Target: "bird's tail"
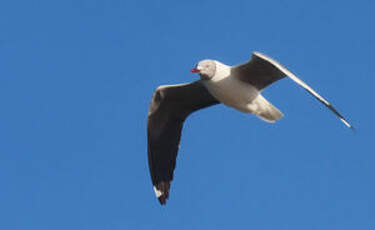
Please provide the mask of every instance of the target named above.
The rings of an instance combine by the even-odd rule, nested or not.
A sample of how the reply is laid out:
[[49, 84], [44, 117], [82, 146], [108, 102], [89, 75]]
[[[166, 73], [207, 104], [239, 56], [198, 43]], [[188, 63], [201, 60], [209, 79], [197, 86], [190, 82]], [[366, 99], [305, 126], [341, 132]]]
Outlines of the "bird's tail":
[[254, 114], [256, 115], [264, 121], [273, 123], [279, 120], [283, 117], [283, 113], [280, 111], [263, 97], [260, 93], [252, 103], [254, 105], [255, 105], [256, 110], [255, 108]]

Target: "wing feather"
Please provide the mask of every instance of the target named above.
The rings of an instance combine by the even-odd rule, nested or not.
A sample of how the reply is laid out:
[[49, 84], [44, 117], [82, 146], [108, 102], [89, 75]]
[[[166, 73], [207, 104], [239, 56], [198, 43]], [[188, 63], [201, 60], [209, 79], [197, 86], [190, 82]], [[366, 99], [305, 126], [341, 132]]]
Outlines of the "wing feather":
[[295, 75], [290, 71], [275, 60], [263, 54], [258, 52], [254, 52], [250, 61], [244, 64], [234, 67], [232, 71], [239, 79], [255, 86], [260, 90], [277, 81], [287, 76], [307, 91], [328, 108], [349, 128], [354, 129], [354, 128], [333, 106], [324, 98], [320, 95], [313, 89]]
[[148, 120], [148, 160], [151, 177], [155, 192], [161, 204], [165, 204], [169, 196], [170, 183], [173, 178], [173, 174], [176, 164], [176, 159], [184, 121], [193, 112], [206, 107], [220, 103], [207, 91], [207, 90], [200, 80], [192, 83], [187, 84], [160, 86], [155, 92], [152, 99], [149, 111]]

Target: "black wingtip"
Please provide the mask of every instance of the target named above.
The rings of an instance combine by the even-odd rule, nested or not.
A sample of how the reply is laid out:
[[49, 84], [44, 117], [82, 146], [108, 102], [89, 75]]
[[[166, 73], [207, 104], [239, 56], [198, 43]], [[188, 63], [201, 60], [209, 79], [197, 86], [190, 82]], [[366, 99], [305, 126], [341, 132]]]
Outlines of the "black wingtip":
[[163, 195], [159, 197], [158, 198], [158, 199], [161, 205], [166, 205], [166, 204], [168, 197], [164, 195]]
[[325, 104], [323, 101], [322, 103], [330, 109], [344, 124], [353, 131], [357, 130], [342, 116], [331, 104]]
[[154, 190], [157, 197], [161, 205], [165, 205], [169, 197], [170, 181], [162, 181], [155, 185], [154, 186]]

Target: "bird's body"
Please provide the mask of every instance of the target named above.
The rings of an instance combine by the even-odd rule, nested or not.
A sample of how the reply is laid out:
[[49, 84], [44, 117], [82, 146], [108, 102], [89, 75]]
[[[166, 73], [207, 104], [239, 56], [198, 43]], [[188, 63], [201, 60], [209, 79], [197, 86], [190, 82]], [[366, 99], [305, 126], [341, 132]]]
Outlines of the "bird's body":
[[212, 79], [208, 80], [204, 80], [203, 83], [206, 87], [209, 92], [218, 100], [222, 103], [228, 106], [239, 110], [245, 113], [251, 113], [250, 105], [259, 94], [258, 90], [250, 84], [245, 84], [231, 74], [231, 67], [223, 64], [215, 60], [217, 66], [216, 73]]
[[274, 122], [278, 120], [284, 115], [278, 110], [261, 95], [260, 91], [256, 87], [249, 83], [241, 81], [241, 79], [235, 75], [237, 73], [231, 69], [234, 67], [226, 65], [218, 61], [214, 61], [216, 66], [216, 73], [211, 79], [202, 81], [203, 84], [212, 95], [219, 101], [223, 104], [238, 110], [244, 113], [250, 113], [256, 115], [262, 119], [268, 122]]
[[261, 95], [262, 90], [271, 84], [287, 76], [306, 90], [332, 111], [348, 128], [353, 128], [336, 109], [325, 99], [305, 83], [280, 64], [271, 58], [259, 53], [255, 52], [251, 60], [243, 64], [236, 66], [229, 66], [214, 60], [203, 60], [191, 71], [200, 74], [202, 79], [188, 84], [170, 85], [158, 87], [154, 94], [150, 107], [148, 118], [148, 158], [152, 181], [155, 193], [161, 204], [165, 204], [169, 196], [170, 184], [173, 178], [173, 173], [176, 164], [176, 160], [183, 123], [190, 114], [200, 109], [221, 103], [245, 113], [251, 113], [268, 122], [274, 122], [282, 118], [283, 114]]

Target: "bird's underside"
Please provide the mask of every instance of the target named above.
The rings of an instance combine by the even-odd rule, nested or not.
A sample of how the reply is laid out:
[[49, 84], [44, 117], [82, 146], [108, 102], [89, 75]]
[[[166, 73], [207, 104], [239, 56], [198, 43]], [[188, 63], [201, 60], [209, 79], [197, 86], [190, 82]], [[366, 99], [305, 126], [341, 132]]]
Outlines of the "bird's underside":
[[[221, 103], [219, 99], [212, 95], [207, 88], [206, 80], [200, 80], [186, 84], [161, 86], [156, 89], [153, 96], [149, 110], [148, 119], [148, 162], [155, 193], [158, 198], [160, 203], [164, 206], [169, 196], [170, 184], [173, 178], [173, 174], [176, 164], [176, 160], [183, 124], [186, 118], [192, 113], [198, 110], [217, 104]], [[292, 73], [280, 64], [271, 58], [259, 53], [255, 52], [250, 61], [238, 66], [230, 67], [231, 76], [242, 82], [256, 88], [259, 92], [266, 87], [275, 82], [287, 76], [305, 89], [333, 112], [348, 128], [353, 128], [335, 108], [330, 103]], [[275, 121], [281, 118], [282, 114], [270, 104], [268, 114], [255, 114], [265, 120]], [[269, 103], [265, 100], [264, 104]]]

